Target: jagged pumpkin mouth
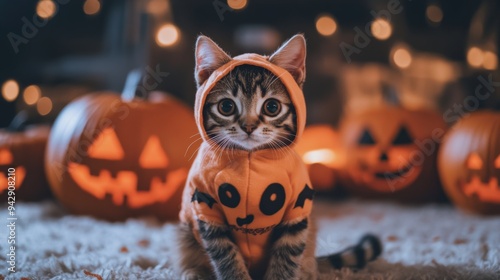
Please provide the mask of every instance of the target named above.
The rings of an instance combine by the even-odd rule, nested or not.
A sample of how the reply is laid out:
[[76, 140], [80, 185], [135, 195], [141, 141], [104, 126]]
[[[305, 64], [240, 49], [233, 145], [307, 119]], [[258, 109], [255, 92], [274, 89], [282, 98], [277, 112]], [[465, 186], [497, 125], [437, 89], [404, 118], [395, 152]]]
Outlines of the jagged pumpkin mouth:
[[381, 179], [392, 180], [400, 178], [398, 177], [403, 177], [407, 175], [409, 172], [413, 170], [414, 166], [410, 163], [404, 166], [404, 167], [392, 172], [391, 171], [379, 172], [374, 173], [376, 178]]
[[484, 202], [495, 203], [500, 203], [500, 193], [499, 182], [496, 177], [491, 177], [489, 181], [483, 182], [479, 176], [475, 175], [467, 182], [462, 182], [462, 190], [465, 195], [469, 197], [477, 197], [480, 201]]
[[92, 171], [86, 165], [70, 162], [68, 165], [68, 172], [75, 183], [83, 190], [98, 199], [104, 200], [106, 196], [110, 196], [113, 203], [118, 206], [125, 205], [131, 208], [138, 208], [161, 202], [165, 202], [172, 197], [175, 192], [180, 188], [185, 181], [188, 172], [186, 168], [165, 171], [165, 175], [160, 175], [152, 176], [148, 186], [138, 186], [139, 180], [135, 172], [126, 170], [109, 172], [111, 170], [102, 169], [98, 172]]

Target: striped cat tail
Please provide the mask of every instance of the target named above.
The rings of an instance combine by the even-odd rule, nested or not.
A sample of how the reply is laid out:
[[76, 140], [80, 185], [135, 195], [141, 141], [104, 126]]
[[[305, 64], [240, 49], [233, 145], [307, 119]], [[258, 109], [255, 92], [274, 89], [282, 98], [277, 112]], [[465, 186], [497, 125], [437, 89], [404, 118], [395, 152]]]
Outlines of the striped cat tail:
[[365, 234], [356, 245], [347, 248], [340, 252], [327, 256], [318, 258], [321, 261], [328, 261], [333, 268], [339, 269], [343, 267], [346, 267], [359, 269], [364, 267], [368, 262], [373, 260], [377, 258], [382, 252], [382, 246], [381, 242], [377, 236], [370, 234]]

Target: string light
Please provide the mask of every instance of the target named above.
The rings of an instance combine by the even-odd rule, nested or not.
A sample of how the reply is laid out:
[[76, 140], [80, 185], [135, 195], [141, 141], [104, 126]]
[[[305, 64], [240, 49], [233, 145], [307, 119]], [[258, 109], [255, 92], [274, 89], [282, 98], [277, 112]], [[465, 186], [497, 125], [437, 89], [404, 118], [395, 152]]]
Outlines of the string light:
[[229, 7], [235, 10], [239, 10], [244, 9], [247, 5], [247, 0], [227, 0], [227, 3]]
[[35, 85], [31, 85], [27, 87], [26, 87], [23, 93], [23, 98], [26, 104], [28, 105], [32, 105], [37, 103], [41, 96], [41, 91], [39, 87]]
[[443, 18], [443, 14], [442, 9], [438, 6], [434, 4], [430, 4], [426, 9], [426, 15], [428, 20], [434, 23], [439, 23], [441, 22]]
[[490, 51], [485, 51], [484, 54], [484, 58], [483, 67], [488, 70], [495, 70], [497, 69], [498, 61], [497, 55], [494, 52]]
[[53, 17], [56, 12], [57, 7], [53, 0], [42, 0], [37, 3], [36, 11], [37, 15], [41, 18], [47, 19]]
[[50, 113], [52, 110], [53, 105], [51, 99], [47, 97], [43, 97], [39, 99], [37, 103], [37, 110], [40, 115], [44, 116]]
[[88, 15], [94, 15], [96, 14], [100, 11], [101, 5], [99, 1], [100, 0], [86, 0], [83, 6], [84, 13]]
[[329, 36], [335, 33], [336, 29], [337, 29], [337, 25], [334, 19], [329, 15], [324, 15], [319, 17], [316, 21], [316, 28], [319, 34], [323, 35], [324, 36]]
[[159, 46], [165, 47], [174, 45], [178, 40], [179, 38], [179, 31], [177, 27], [175, 25], [171, 24], [165, 24], [158, 30], [156, 38], [156, 41]]
[[381, 40], [385, 40], [389, 38], [391, 36], [392, 32], [392, 28], [389, 22], [386, 20], [382, 18], [377, 18], [379, 19], [374, 20], [371, 25], [371, 32], [373, 36], [377, 39]]
[[483, 51], [477, 47], [472, 47], [468, 50], [467, 55], [467, 62], [468, 62], [470, 66], [478, 68], [479, 67], [483, 64], [484, 58]]
[[19, 92], [19, 87], [18, 83], [14, 80], [11, 79], [4, 82], [2, 86], [2, 95], [4, 99], [10, 102], [14, 101], [18, 96]]

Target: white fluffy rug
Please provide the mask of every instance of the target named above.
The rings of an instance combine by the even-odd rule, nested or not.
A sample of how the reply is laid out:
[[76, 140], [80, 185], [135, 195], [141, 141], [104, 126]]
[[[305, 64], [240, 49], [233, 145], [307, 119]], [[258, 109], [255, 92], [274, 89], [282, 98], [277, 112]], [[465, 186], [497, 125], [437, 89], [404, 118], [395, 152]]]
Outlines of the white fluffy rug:
[[[449, 205], [430, 205], [411, 207], [393, 204], [358, 201], [341, 202], [317, 202], [314, 210], [319, 223], [317, 254], [321, 255], [337, 251], [354, 242], [365, 232], [369, 231], [378, 234], [384, 242], [384, 252], [382, 258], [372, 263], [366, 268], [357, 272], [346, 269], [339, 271], [323, 268], [320, 279], [500, 279], [500, 217], [485, 218], [462, 213]], [[0, 274], [7, 279], [82, 279], [97, 280], [90, 273], [100, 275], [104, 279], [177, 279], [170, 267], [172, 260], [171, 250], [175, 224], [161, 224], [152, 219], [132, 219], [122, 223], [111, 223], [86, 217], [68, 215], [53, 202], [37, 203], [17, 203], [17, 273], [8, 275], [6, 262], [7, 246], [7, 226], [0, 226]], [[7, 213], [4, 205], [0, 215], [6, 224]]]

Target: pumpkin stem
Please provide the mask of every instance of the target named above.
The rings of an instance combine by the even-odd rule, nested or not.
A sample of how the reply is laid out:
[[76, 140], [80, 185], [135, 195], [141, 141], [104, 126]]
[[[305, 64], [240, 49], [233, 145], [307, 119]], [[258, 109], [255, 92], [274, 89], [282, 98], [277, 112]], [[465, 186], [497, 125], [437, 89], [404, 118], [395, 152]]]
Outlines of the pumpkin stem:
[[27, 123], [29, 119], [29, 115], [27, 111], [25, 110], [23, 110], [16, 114], [16, 115], [11, 122], [7, 128], [8, 131], [15, 132], [23, 131], [26, 127]]
[[129, 72], [126, 79], [124, 88], [122, 92], [121, 96], [123, 100], [130, 101], [134, 99], [135, 98], [148, 99], [148, 92], [145, 91], [143, 92], [138, 91], [138, 87], [140, 86], [142, 79], [142, 71], [139, 69], [134, 69]]
[[391, 105], [397, 106], [399, 107], [401, 106], [401, 102], [399, 98], [398, 94], [395, 88], [385, 83], [383, 83], [381, 84], [382, 92], [382, 96], [384, 101]]

